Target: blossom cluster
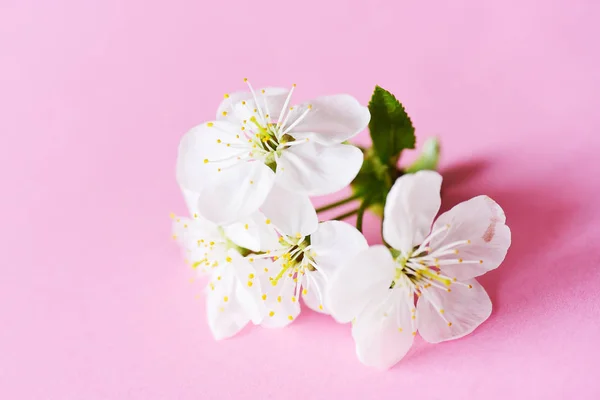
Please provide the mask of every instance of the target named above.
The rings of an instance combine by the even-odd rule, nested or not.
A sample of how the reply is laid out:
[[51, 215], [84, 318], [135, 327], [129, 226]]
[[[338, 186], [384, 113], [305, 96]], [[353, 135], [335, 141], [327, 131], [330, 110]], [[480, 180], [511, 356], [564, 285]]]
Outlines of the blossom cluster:
[[491, 302], [485, 291], [473, 278], [497, 267], [502, 262], [510, 244], [510, 234], [502, 209], [488, 196], [479, 196], [458, 205], [435, 219], [440, 207], [441, 176], [437, 172], [425, 170], [400, 175], [385, 197], [382, 232], [386, 245], [369, 246], [361, 231], [345, 222], [334, 220], [320, 222], [309, 197], [334, 193], [352, 183], [363, 167], [364, 151], [347, 142], [368, 126], [372, 117], [369, 110], [350, 95], [323, 96], [297, 106], [290, 103], [294, 89], [270, 88], [255, 90], [246, 80], [249, 91], [227, 94], [218, 108], [216, 119], [192, 128], [180, 142], [177, 165], [177, 179], [189, 210], [190, 216], [174, 216], [173, 234], [184, 250], [186, 259], [201, 275], [206, 276], [206, 313], [209, 327], [216, 340], [234, 336], [249, 323], [274, 328], [283, 327], [293, 322], [301, 312], [301, 303], [317, 312], [329, 314], [340, 323], [351, 322], [357, 356], [364, 364], [381, 368], [391, 367], [405, 355], [418, 331], [425, 340], [433, 343], [458, 338], [470, 333], [491, 315]]

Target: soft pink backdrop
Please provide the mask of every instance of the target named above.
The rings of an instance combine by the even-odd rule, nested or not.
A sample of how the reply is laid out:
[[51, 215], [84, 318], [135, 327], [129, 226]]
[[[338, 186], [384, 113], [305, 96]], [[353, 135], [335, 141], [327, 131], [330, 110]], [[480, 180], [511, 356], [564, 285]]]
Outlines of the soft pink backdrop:
[[[361, 399], [525, 399], [600, 398], [600, 245], [600, 111], [599, 2], [590, 1], [323, 1], [64, 1], [0, 0], [0, 169], [1, 185], [0, 304], [0, 399]], [[404, 361], [386, 373], [363, 367], [356, 359], [349, 328], [312, 312], [304, 312], [294, 325], [282, 330], [250, 329], [232, 340], [214, 343], [206, 326], [200, 282], [189, 283], [191, 275], [170, 237], [169, 211], [185, 211], [173, 176], [178, 139], [190, 127], [212, 117], [223, 93], [243, 88], [242, 78], [248, 76], [256, 86], [298, 84], [299, 98], [347, 91], [365, 103], [376, 83], [396, 93], [412, 115], [420, 139], [439, 134], [444, 146], [442, 166], [446, 179], [445, 208], [484, 192], [503, 205], [513, 232], [513, 245], [503, 266], [482, 279], [496, 306], [491, 318], [473, 334], [461, 340], [434, 346], [419, 340]], [[370, 218], [367, 229], [371, 243], [377, 240], [378, 225]]]

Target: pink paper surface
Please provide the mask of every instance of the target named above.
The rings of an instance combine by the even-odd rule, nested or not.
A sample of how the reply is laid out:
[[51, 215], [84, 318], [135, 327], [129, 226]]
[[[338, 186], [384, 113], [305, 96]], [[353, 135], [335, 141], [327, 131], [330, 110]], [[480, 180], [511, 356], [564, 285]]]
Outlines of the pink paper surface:
[[[1, 168], [0, 399], [442, 399], [600, 399], [600, 209], [600, 46], [600, 3], [592, 1], [314, 1], [49, 1], [1, 0], [0, 7], [0, 164]], [[286, 330], [251, 328], [231, 340], [214, 342], [206, 325], [201, 282], [189, 282], [192, 275], [170, 237], [169, 211], [186, 212], [173, 175], [178, 141], [188, 128], [212, 117], [223, 93], [243, 89], [242, 77], [249, 77], [255, 86], [297, 84], [298, 99], [347, 91], [366, 104], [376, 83], [394, 92], [405, 104], [416, 126], [419, 142], [436, 134], [443, 141], [444, 209], [478, 194], [489, 194], [505, 208], [514, 241], [504, 265], [480, 279], [494, 300], [494, 314], [476, 332], [460, 340], [432, 346], [419, 339], [403, 362], [385, 373], [367, 368], [356, 359], [349, 327], [307, 310]], [[369, 216], [366, 230], [371, 243], [378, 242], [378, 222]]]

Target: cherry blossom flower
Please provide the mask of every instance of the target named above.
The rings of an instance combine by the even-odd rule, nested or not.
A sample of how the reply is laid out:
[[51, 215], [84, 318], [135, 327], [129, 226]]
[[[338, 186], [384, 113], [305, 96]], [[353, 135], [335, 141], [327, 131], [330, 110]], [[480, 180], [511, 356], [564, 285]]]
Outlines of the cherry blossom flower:
[[402, 359], [411, 346], [417, 330], [426, 341], [433, 343], [460, 338], [470, 333], [490, 316], [492, 308], [491, 301], [483, 288], [474, 278], [498, 267], [505, 257], [511, 241], [510, 229], [505, 225], [505, 215], [500, 206], [487, 196], [478, 196], [457, 205], [434, 220], [440, 206], [440, 190], [442, 179], [438, 172], [423, 171], [398, 178], [388, 196], [384, 210], [383, 237], [392, 249], [382, 245], [373, 246], [362, 252], [340, 267], [338, 273], [330, 279], [327, 292], [328, 307], [337, 322], [353, 322], [352, 331], [358, 357], [363, 364], [387, 369]]
[[[202, 275], [209, 276], [209, 282], [206, 289], [206, 308], [208, 323], [213, 335], [217, 340], [233, 336], [251, 321], [256, 324], [260, 323], [264, 312], [264, 306], [260, 300], [261, 290], [259, 280], [255, 279], [256, 271], [249, 261], [240, 254], [248, 252], [248, 247], [258, 252], [261, 248], [260, 239], [265, 237], [265, 229], [261, 230], [260, 225], [253, 221], [265, 218], [258, 213], [247, 221], [221, 227], [205, 219], [190, 207], [193, 217], [189, 218], [173, 216], [173, 236], [183, 248], [187, 262]], [[189, 203], [193, 203], [194, 194], [184, 191], [184, 196]]]
[[370, 118], [369, 110], [348, 94], [321, 97], [309, 102], [294, 106], [290, 103], [294, 89], [268, 88], [257, 91], [248, 83], [249, 91], [226, 95], [217, 112], [217, 119], [197, 126], [188, 132], [180, 142], [177, 170], [178, 181], [182, 187], [198, 194], [197, 207], [204, 217], [220, 225], [229, 224], [250, 216], [259, 209], [278, 226], [286, 226], [294, 214], [301, 214], [307, 222], [317, 224], [317, 216], [307, 196], [328, 194], [339, 190], [349, 184], [359, 171], [363, 160], [362, 152], [356, 147], [343, 143], [365, 128]]

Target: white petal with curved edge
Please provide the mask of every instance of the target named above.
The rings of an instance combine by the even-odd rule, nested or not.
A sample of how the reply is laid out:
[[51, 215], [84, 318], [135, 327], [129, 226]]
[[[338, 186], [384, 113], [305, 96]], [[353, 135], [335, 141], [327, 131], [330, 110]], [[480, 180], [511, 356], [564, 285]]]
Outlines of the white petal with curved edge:
[[[254, 213], [251, 216], [243, 218], [238, 221], [223, 227], [224, 232], [227, 238], [237, 245], [255, 252], [260, 251], [260, 236], [257, 235], [258, 229], [258, 224], [253, 220]], [[261, 214], [257, 212], [256, 214]]]
[[299, 233], [302, 237], [308, 235], [316, 231], [318, 223], [318, 219], [317, 214], [308, 196], [304, 194], [292, 192], [275, 183], [272, 189], [261, 207], [262, 211], [272, 224], [282, 232], [289, 236], [294, 236]]
[[277, 120], [289, 93], [289, 89], [283, 88], [270, 87], [256, 90], [255, 92], [257, 101], [259, 106], [257, 107], [254, 98], [250, 92], [237, 92], [229, 95], [229, 98], [225, 98], [222, 102], [217, 111], [217, 119], [231, 122], [240, 126], [244, 124], [251, 128], [255, 127], [247, 122], [254, 116], [264, 125], [264, 123], [259, 112], [259, 107], [262, 113], [262, 117], [269, 116], [268, 121], [275, 121]]
[[351, 225], [342, 221], [327, 221], [319, 224], [316, 232], [311, 235], [311, 246], [313, 258], [318, 266], [320, 272], [327, 276], [331, 276], [352, 257], [368, 248], [368, 244], [364, 236], [355, 228]]
[[308, 110], [306, 116], [287, 133], [298, 139], [308, 138], [325, 145], [339, 144], [353, 137], [366, 128], [370, 120], [370, 114], [368, 108], [362, 105], [352, 96], [345, 94], [326, 96], [315, 99], [307, 103], [294, 107], [290, 114], [287, 125], [289, 126]]
[[436, 343], [462, 337], [470, 333], [490, 316], [492, 309], [492, 304], [485, 290], [475, 279], [464, 282], [464, 286], [459, 282], [451, 285], [451, 292], [449, 292], [432, 287], [423, 290], [417, 304], [418, 326], [419, 332], [423, 339], [431, 343]]
[[234, 223], [224, 227], [225, 235], [238, 246], [243, 247], [256, 252], [261, 251], [271, 250], [279, 246], [279, 238], [277, 233], [268, 219], [260, 212], [255, 213]]
[[271, 328], [281, 328], [291, 323], [300, 314], [300, 308], [296, 282], [285, 272], [282, 278], [278, 280], [276, 285], [271, 284], [273, 281], [269, 280], [268, 277], [274, 278], [281, 269], [282, 259], [277, 262], [274, 262], [268, 273], [261, 276], [261, 281], [263, 289], [264, 302], [266, 311], [260, 326]]
[[239, 127], [228, 122], [216, 121], [202, 124], [195, 127], [185, 134], [179, 145], [176, 174], [178, 183], [184, 188], [200, 193], [207, 184], [219, 177], [219, 170], [237, 163], [236, 155], [242, 155], [250, 149], [247, 142], [243, 140], [243, 136], [239, 135]]
[[305, 303], [308, 307], [317, 312], [327, 314], [329, 313], [325, 307], [326, 302], [325, 301], [327, 282], [326, 278], [320, 271], [307, 271], [304, 276], [302, 281], [303, 289], [302, 296]]
[[272, 170], [260, 162], [243, 162], [220, 172], [219, 179], [207, 186], [200, 195], [198, 201], [198, 208], [204, 217], [219, 225], [224, 225], [249, 216], [258, 210], [271, 190], [275, 176]]
[[382, 369], [390, 368], [403, 358], [412, 345], [416, 330], [412, 310], [414, 310], [413, 295], [409, 288], [404, 288], [389, 289], [389, 294], [385, 299], [372, 302], [356, 319], [352, 328], [352, 334], [355, 341], [357, 355], [362, 364]]
[[210, 329], [213, 335], [216, 340], [224, 339], [232, 336], [238, 333], [250, 320], [247, 311], [235, 295], [239, 283], [236, 278], [233, 264], [227, 264], [216, 269], [211, 276], [211, 281], [207, 289], [206, 308], [208, 323]]
[[198, 193], [180, 186], [185, 202], [189, 211], [189, 215], [194, 216], [199, 216], [198, 203], [199, 194]]
[[[462, 280], [474, 278], [498, 267], [504, 259], [511, 242], [511, 231], [505, 224], [505, 214], [499, 205], [487, 196], [477, 196], [456, 206], [439, 217], [434, 224], [433, 229], [437, 229], [446, 225], [450, 226], [447, 232], [434, 238], [430, 245], [433, 251], [451, 243], [463, 240], [470, 240], [471, 243], [457, 247], [458, 253], [439, 257], [440, 260], [457, 260], [451, 265], [444, 265], [440, 267], [446, 275]], [[465, 263], [465, 261], [476, 261], [476, 263]]]
[[388, 195], [384, 209], [383, 228], [383, 236], [385, 241], [393, 247], [401, 251], [406, 255], [413, 250], [414, 246], [420, 245], [429, 233], [433, 220], [439, 209], [441, 203], [440, 192], [442, 180], [441, 175], [433, 171], [420, 171], [414, 174], [406, 174], [397, 179]]
[[[240, 91], [226, 94], [224, 98], [219, 105], [216, 114], [216, 120], [225, 120], [227, 121], [232, 119], [233, 106], [242, 101], [245, 101], [252, 98], [252, 94], [248, 91]], [[234, 121], [237, 123], [237, 119]]]
[[312, 196], [329, 194], [340, 190], [349, 184], [356, 176], [363, 162], [363, 154], [359, 149], [351, 145], [340, 144], [329, 146], [309, 142], [297, 145], [283, 151], [277, 162], [277, 183], [291, 191], [302, 192]]
[[338, 322], [349, 322], [359, 314], [369, 302], [384, 298], [388, 294], [389, 288], [394, 277], [396, 265], [388, 249], [382, 245], [375, 245], [359, 253], [345, 264], [340, 266], [337, 272], [329, 280], [326, 295], [326, 307]]

